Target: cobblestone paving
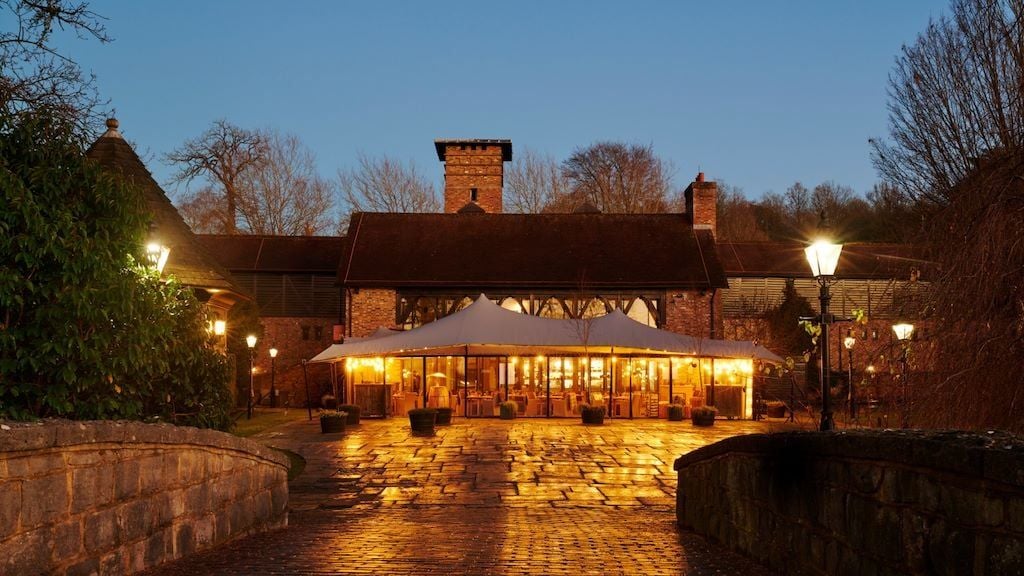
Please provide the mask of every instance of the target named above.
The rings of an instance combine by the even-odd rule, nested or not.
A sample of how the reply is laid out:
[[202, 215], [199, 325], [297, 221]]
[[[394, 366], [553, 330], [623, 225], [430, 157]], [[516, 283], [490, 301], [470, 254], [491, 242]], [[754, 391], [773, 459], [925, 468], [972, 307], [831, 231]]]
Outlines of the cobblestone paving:
[[307, 470], [290, 485], [290, 527], [245, 539], [147, 573], [152, 575], [253, 574], [725, 574], [765, 570], [740, 557], [711, 547], [700, 537], [679, 531], [674, 524], [675, 478], [671, 462], [681, 454], [732, 435], [775, 430], [781, 426], [750, 422], [719, 422], [710, 429], [693, 428], [689, 422], [617, 421], [587, 428], [574, 420], [458, 420], [432, 437], [411, 436], [406, 419], [367, 420], [344, 435], [319, 435], [318, 423], [294, 423], [256, 438], [270, 445], [295, 451], [307, 458]]

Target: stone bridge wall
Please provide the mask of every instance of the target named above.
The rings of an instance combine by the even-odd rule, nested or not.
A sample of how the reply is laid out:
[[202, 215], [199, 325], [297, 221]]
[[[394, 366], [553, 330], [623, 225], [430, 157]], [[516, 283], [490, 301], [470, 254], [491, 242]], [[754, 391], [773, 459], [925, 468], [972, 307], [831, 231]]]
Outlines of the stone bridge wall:
[[287, 524], [287, 457], [255, 443], [220, 432], [172, 426], [121, 422], [49, 422], [40, 424], [5, 423], [0, 430], [0, 574], [129, 574], [245, 534]]
[[695, 531], [785, 574], [986, 574], [1024, 574], [1024, 441], [1003, 433], [980, 434], [904, 431], [850, 431], [833, 433], [802, 432], [734, 437], [697, 450], [678, 459], [677, 518], [681, 527]]

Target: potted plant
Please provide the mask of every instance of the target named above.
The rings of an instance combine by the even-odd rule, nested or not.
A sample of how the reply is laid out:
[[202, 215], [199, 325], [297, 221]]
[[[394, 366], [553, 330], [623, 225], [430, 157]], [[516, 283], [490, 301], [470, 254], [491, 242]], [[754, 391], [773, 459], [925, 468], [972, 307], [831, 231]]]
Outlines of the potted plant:
[[323, 434], [332, 433], [344, 433], [346, 428], [347, 416], [346, 412], [330, 410], [320, 412], [320, 420], [321, 430]]
[[358, 425], [360, 422], [360, 407], [356, 405], [348, 404], [339, 406], [339, 410], [348, 414], [347, 425]]
[[517, 408], [518, 408], [516, 403], [512, 401], [507, 401], [500, 404], [500, 418], [504, 420], [510, 420], [516, 418]]
[[437, 413], [436, 424], [439, 425], [450, 425], [452, 419], [453, 409], [449, 407], [440, 407], [436, 409]]
[[437, 416], [437, 410], [433, 408], [416, 408], [408, 411], [408, 415], [410, 420], [410, 425], [413, 433], [419, 435], [433, 435]]
[[583, 424], [594, 424], [598, 425], [603, 424], [605, 413], [605, 406], [593, 406], [586, 404], [580, 406], [582, 421]]
[[691, 414], [692, 423], [696, 426], [711, 426], [714, 424], [717, 411], [714, 407], [708, 406], [701, 406], [692, 409]]
[[668, 407], [668, 420], [673, 421], [682, 421], [685, 416], [685, 407], [680, 404], [670, 404]]

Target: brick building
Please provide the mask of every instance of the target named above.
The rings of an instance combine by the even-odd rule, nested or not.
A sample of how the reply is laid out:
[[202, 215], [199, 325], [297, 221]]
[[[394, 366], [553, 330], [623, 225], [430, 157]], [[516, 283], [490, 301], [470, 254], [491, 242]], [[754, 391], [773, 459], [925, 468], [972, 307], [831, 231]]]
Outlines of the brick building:
[[[509, 140], [435, 140], [436, 152], [445, 169], [444, 213], [354, 213], [345, 238], [205, 237], [204, 243], [258, 300], [267, 341], [281, 350], [277, 366], [284, 375], [278, 382], [296, 398], [300, 362], [335, 340], [370, 337], [381, 327], [409, 330], [464, 309], [482, 292], [505, 309], [554, 319], [595, 317], [617, 310], [648, 326], [704, 338], [758, 340], [772, 347], [763, 313], [777, 305], [787, 278], [815, 307], [817, 291], [799, 243], [716, 243], [717, 186], [699, 174], [684, 192], [685, 212], [672, 214], [603, 214], [590, 208], [573, 213], [509, 214], [502, 211], [503, 165], [513, 157]], [[854, 308], [865, 309], [874, 324], [862, 327], [865, 358], [890, 350], [889, 321], [899, 313], [913, 314], [923, 285], [917, 281], [920, 268], [904, 247], [885, 245], [848, 245], [838, 268], [842, 279], [835, 287], [836, 314], [846, 315]], [[425, 362], [401, 369], [395, 379], [416, 371], [425, 379], [430, 371]], [[833, 332], [835, 346], [846, 333], [842, 327]], [[317, 374], [315, 386], [323, 388], [327, 374]], [[259, 373], [266, 373], [268, 359], [260, 357]], [[834, 353], [836, 368], [844, 356]]]

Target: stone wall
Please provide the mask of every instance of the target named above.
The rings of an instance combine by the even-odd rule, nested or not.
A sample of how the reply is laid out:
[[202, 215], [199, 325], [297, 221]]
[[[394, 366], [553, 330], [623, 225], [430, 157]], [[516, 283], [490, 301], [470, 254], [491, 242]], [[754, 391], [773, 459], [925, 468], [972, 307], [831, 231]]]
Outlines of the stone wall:
[[674, 462], [678, 473], [677, 514], [678, 523], [785, 574], [1024, 574], [1024, 440], [1002, 433], [979, 434], [911, 431], [849, 431], [840, 433], [805, 432], [734, 437], [687, 454]]
[[255, 443], [220, 432], [172, 426], [119, 422], [49, 422], [38, 424], [5, 423], [0, 431], [0, 574], [128, 574], [250, 533], [287, 525], [287, 457]]

